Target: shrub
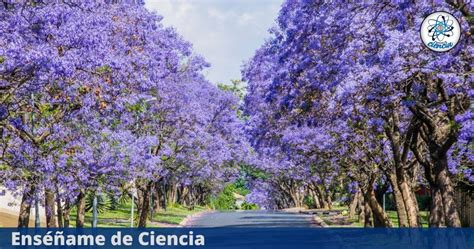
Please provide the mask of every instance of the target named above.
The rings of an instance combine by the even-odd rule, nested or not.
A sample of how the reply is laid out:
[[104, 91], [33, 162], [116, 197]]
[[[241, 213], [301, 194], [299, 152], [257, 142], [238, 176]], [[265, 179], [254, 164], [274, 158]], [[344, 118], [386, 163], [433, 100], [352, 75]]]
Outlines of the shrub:
[[253, 203], [243, 202], [241, 205], [241, 209], [244, 210], [255, 210], [259, 209], [258, 205], [257, 205]]
[[210, 203], [210, 204], [213, 209], [220, 210], [233, 210], [237, 209], [236, 202], [234, 195], [235, 188], [233, 184], [228, 184], [230, 185], [225, 186], [223, 190], [217, 197], [211, 198]]

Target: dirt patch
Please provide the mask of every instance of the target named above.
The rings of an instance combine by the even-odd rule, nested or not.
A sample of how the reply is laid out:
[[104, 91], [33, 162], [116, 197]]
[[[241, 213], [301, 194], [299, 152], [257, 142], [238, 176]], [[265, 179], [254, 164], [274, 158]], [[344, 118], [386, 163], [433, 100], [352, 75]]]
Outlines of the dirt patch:
[[334, 215], [332, 216], [327, 216], [323, 217], [324, 222], [329, 226], [346, 227], [351, 227], [353, 223], [351, 222], [347, 216], [339, 215]]
[[202, 216], [209, 213], [216, 212], [211, 210], [207, 210], [205, 211], [200, 212], [190, 215], [188, 215], [184, 220], [180, 222], [179, 227], [187, 227], [192, 226], [193, 222], [193, 220]]
[[[17, 214], [13, 214], [3, 209], [0, 209], [0, 227], [4, 227], [2, 228], [9, 227], [17, 227], [18, 225], [18, 216]], [[34, 221], [34, 216], [31, 216], [30, 214], [29, 227], [34, 227], [35, 222]], [[41, 226], [45, 226], [45, 222], [41, 222]]]

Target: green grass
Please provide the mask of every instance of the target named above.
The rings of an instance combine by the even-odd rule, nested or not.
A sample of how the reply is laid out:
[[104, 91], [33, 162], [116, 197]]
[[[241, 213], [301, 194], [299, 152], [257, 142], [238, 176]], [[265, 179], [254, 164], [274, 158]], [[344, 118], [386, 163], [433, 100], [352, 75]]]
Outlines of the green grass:
[[346, 211], [348, 210], [347, 206], [343, 205], [339, 205], [336, 203], [335, 205], [334, 203], [331, 210]]
[[351, 219], [350, 220], [351, 224], [352, 222], [351, 226], [354, 227], [359, 228], [363, 228], [364, 226], [365, 225], [361, 222], [359, 222], [358, 218], [353, 218]]
[[189, 210], [188, 208], [177, 205], [170, 207], [165, 210], [167, 211], [161, 210], [156, 214], [154, 214], [153, 219], [153, 221], [156, 221], [164, 223], [175, 224], [179, 224], [185, 218], [189, 215], [203, 211], [207, 210], [207, 208], [198, 206], [193, 209], [194, 210]]
[[[121, 228], [130, 227], [131, 209], [131, 203], [129, 202], [119, 206], [114, 210], [109, 210], [98, 214], [98, 227], [110, 227]], [[206, 210], [208, 208], [199, 206], [191, 210], [186, 207], [183, 207], [178, 205], [174, 205], [167, 208], [167, 210], [161, 210], [157, 213], [153, 215], [153, 222], [157, 222], [170, 224], [177, 225], [182, 221], [189, 215]], [[85, 217], [85, 227], [91, 227], [92, 216], [92, 212], [86, 212]], [[76, 210], [72, 209], [70, 214], [71, 220], [71, 227], [75, 227]], [[136, 207], [134, 212], [135, 228], [136, 226], [138, 217]], [[148, 222], [148, 227], [160, 227], [160, 225], [153, 224]]]
[[[396, 211], [386, 211], [388, 216], [392, 223], [393, 227], [399, 227], [398, 217]], [[428, 227], [428, 218], [429, 212], [427, 211], [420, 211], [420, 215], [423, 229]], [[359, 222], [357, 217], [348, 220], [351, 223], [351, 227], [364, 227], [364, 224], [361, 222]], [[326, 223], [328, 226], [337, 227], [339, 226], [336, 224], [332, 224], [332, 222], [326, 217], [321, 217]]]
[[[396, 211], [387, 211], [387, 213], [394, 227], [399, 227], [399, 225], [397, 213]], [[428, 211], [420, 211], [420, 215], [423, 229], [424, 228], [426, 228], [429, 226], [428, 223], [428, 215], [429, 215]]]

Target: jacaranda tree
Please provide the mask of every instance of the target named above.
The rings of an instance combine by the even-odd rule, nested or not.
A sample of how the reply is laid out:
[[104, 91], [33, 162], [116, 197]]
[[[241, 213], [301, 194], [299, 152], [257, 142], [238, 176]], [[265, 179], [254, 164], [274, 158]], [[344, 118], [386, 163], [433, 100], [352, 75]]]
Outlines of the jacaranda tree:
[[13, 192], [22, 196], [19, 227], [28, 226], [31, 203], [38, 199], [45, 206], [48, 227], [69, 226], [69, 210], [75, 204], [77, 209], [76, 226], [84, 226], [84, 218], [86, 195], [91, 195], [131, 193], [130, 188], [136, 188], [138, 193], [136, 202], [139, 214], [139, 226], [144, 227], [148, 219], [151, 197], [157, 200], [163, 197], [186, 204], [202, 204], [210, 193], [236, 174], [235, 165], [246, 159], [247, 147], [244, 139], [241, 121], [237, 117], [237, 99], [205, 80], [201, 70], [209, 65], [193, 52], [191, 44], [183, 40], [174, 29], [163, 27], [160, 16], [146, 10], [142, 1], [124, 1], [117, 3], [99, 1], [80, 3], [27, 1], [20, 3], [3, 3], [0, 7], [1, 24], [0, 33], [0, 99], [1, 158], [2, 169], [0, 182]]
[[[433, 193], [430, 215], [430, 226], [461, 226], [454, 200], [453, 178], [472, 183], [472, 117], [472, 112], [469, 108], [472, 97], [472, 74], [473, 56], [472, 35], [473, 5], [468, 1], [443, 1], [411, 3], [386, 1], [353, 3], [288, 0], [283, 5], [275, 27], [270, 30], [271, 37], [256, 53], [244, 70], [244, 78], [249, 84], [246, 108], [249, 119], [248, 125], [256, 150], [277, 158], [285, 148], [292, 148], [291, 157], [301, 152], [293, 146], [297, 144], [308, 149], [317, 145], [325, 149], [310, 151], [310, 155], [318, 160], [323, 168], [333, 164], [333, 172], [349, 169], [355, 173], [365, 170], [361, 177], [350, 177], [361, 186], [365, 186], [364, 200], [369, 204], [379, 225], [390, 226], [385, 214], [371, 200], [373, 185], [379, 186], [378, 182], [389, 182], [395, 198], [401, 226], [417, 227], [421, 225], [414, 190], [421, 182], [427, 182]], [[444, 10], [451, 13], [459, 20], [462, 31], [460, 42], [450, 52], [438, 53], [425, 48], [419, 36], [419, 28], [424, 17], [437, 10]], [[312, 136], [307, 137], [308, 141], [286, 133], [297, 129], [304, 135], [306, 129], [312, 129], [322, 137], [329, 133], [337, 143], [332, 146], [324, 147], [324, 143]], [[331, 155], [329, 163], [325, 161], [325, 155]]]

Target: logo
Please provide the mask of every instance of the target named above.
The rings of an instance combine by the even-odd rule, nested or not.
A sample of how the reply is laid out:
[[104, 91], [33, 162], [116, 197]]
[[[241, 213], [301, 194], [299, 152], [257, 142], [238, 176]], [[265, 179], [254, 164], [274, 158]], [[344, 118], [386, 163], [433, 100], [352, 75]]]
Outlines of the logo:
[[459, 42], [461, 32], [459, 23], [454, 16], [446, 12], [434, 12], [426, 17], [423, 21], [421, 27], [420, 31], [422, 40], [425, 45], [430, 49], [434, 51], [441, 52], [449, 51], [451, 49]]

